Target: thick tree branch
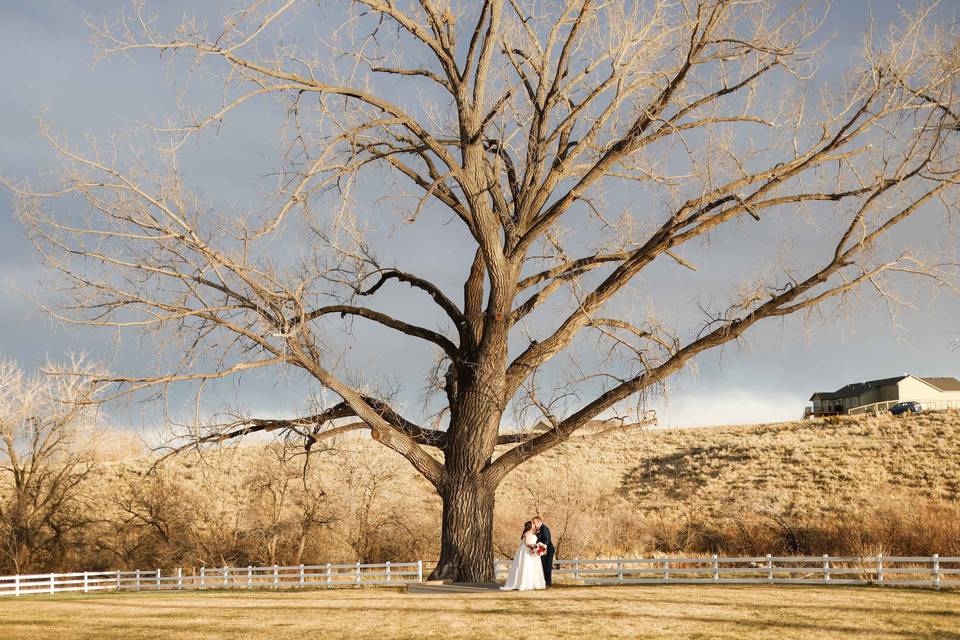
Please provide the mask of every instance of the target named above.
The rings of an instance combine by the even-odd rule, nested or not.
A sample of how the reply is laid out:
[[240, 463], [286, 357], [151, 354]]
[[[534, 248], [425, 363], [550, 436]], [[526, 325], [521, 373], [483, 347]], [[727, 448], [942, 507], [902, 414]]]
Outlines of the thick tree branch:
[[[816, 306], [831, 298], [845, 294], [878, 274], [896, 268], [897, 262], [881, 263], [818, 293], [813, 293], [842, 270], [854, 264], [853, 260], [869, 251], [879, 238], [918, 211], [921, 206], [935, 198], [949, 187], [951, 182], [960, 178], [959, 170], [889, 217], [875, 229], [850, 243], [853, 230], [860, 228], [865, 214], [876, 202], [876, 197], [868, 198], [858, 211], [837, 243], [837, 251], [827, 264], [801, 282], [772, 293], [769, 299], [742, 316], [723, 320], [718, 326], [674, 352], [661, 364], [647, 369], [640, 374], [615, 386], [558, 423], [550, 430], [510, 450], [489, 465], [485, 471], [495, 483], [523, 462], [560, 444], [588, 421], [619, 402], [644, 389], [663, 382], [671, 375], [682, 368], [690, 359], [702, 352], [740, 337], [751, 327], [766, 318], [783, 316]], [[886, 183], [876, 189], [874, 195], [878, 196], [893, 186]]]
[[366, 296], [374, 294], [387, 280], [394, 279], [404, 282], [429, 294], [440, 307], [446, 312], [448, 316], [461, 331], [465, 322], [463, 314], [455, 303], [451, 300], [434, 284], [420, 277], [394, 269], [381, 270], [379, 279], [368, 289], [359, 292], [359, 295]]
[[348, 305], [331, 305], [307, 311], [301, 318], [290, 324], [295, 327], [327, 315], [338, 314], [342, 317], [352, 315], [367, 319], [402, 333], [428, 341], [440, 347], [447, 355], [453, 359], [457, 357], [458, 347], [446, 337], [437, 332], [398, 320], [387, 314], [363, 307]]
[[[237, 440], [255, 433], [282, 431], [292, 431], [302, 436], [308, 449], [319, 441], [357, 430], [368, 430], [372, 428], [367, 422], [355, 422], [345, 425], [330, 425], [334, 420], [357, 417], [356, 411], [346, 402], [342, 402], [320, 413], [293, 419], [264, 419], [252, 418], [238, 420], [219, 427], [215, 432], [202, 436], [191, 442], [170, 450], [164, 457], [175, 455], [193, 447], [209, 444], [220, 444], [232, 440]], [[443, 449], [446, 444], [446, 436], [445, 432], [421, 428], [398, 414], [382, 401], [365, 396], [365, 401], [393, 426], [401, 430], [418, 444]]]

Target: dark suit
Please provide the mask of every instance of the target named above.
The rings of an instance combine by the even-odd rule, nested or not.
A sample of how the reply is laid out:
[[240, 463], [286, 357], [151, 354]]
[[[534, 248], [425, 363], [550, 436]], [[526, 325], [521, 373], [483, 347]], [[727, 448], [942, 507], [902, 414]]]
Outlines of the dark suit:
[[546, 586], [551, 586], [552, 582], [552, 571], [555, 552], [555, 548], [552, 541], [550, 529], [544, 524], [542, 524], [537, 534], [537, 541], [547, 546], [547, 553], [541, 557], [541, 559]]

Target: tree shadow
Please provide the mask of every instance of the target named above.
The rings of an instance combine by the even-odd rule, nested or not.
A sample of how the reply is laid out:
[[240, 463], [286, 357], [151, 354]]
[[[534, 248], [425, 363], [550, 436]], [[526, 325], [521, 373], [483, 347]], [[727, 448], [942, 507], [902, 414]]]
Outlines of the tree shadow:
[[629, 469], [623, 474], [618, 491], [624, 497], [645, 498], [655, 493], [670, 499], [686, 499], [694, 492], [705, 487], [710, 481], [718, 477], [725, 469], [751, 459], [748, 449], [734, 445], [725, 444], [712, 446], [692, 446], [671, 453], [648, 458], [641, 463]]

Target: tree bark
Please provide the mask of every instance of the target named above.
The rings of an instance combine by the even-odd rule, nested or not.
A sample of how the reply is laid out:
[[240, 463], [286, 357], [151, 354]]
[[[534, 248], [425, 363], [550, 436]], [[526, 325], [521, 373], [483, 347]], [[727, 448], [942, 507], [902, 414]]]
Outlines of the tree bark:
[[497, 482], [491, 479], [486, 471], [493, 457], [502, 418], [507, 348], [506, 313], [495, 314], [498, 319], [484, 327], [481, 344], [475, 352], [465, 353], [462, 360], [455, 364], [456, 385], [448, 390], [451, 409], [441, 481], [435, 485], [443, 503], [440, 559], [429, 579], [462, 582], [493, 582], [495, 578], [493, 552], [493, 512]]
[[443, 505], [440, 558], [429, 579], [462, 582], [493, 582], [495, 578], [492, 537], [493, 531], [494, 487], [479, 479], [463, 473], [458, 477], [449, 478], [440, 491]]

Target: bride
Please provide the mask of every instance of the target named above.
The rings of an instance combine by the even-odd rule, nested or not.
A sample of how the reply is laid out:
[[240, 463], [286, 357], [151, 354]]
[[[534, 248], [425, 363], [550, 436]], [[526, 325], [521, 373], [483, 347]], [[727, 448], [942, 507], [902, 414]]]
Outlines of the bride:
[[534, 553], [533, 549], [537, 543], [537, 537], [533, 530], [533, 523], [529, 521], [524, 523], [524, 527], [519, 547], [515, 555], [513, 563], [506, 582], [500, 590], [516, 590], [520, 591], [545, 589], [545, 582], [542, 564], [540, 557]]

